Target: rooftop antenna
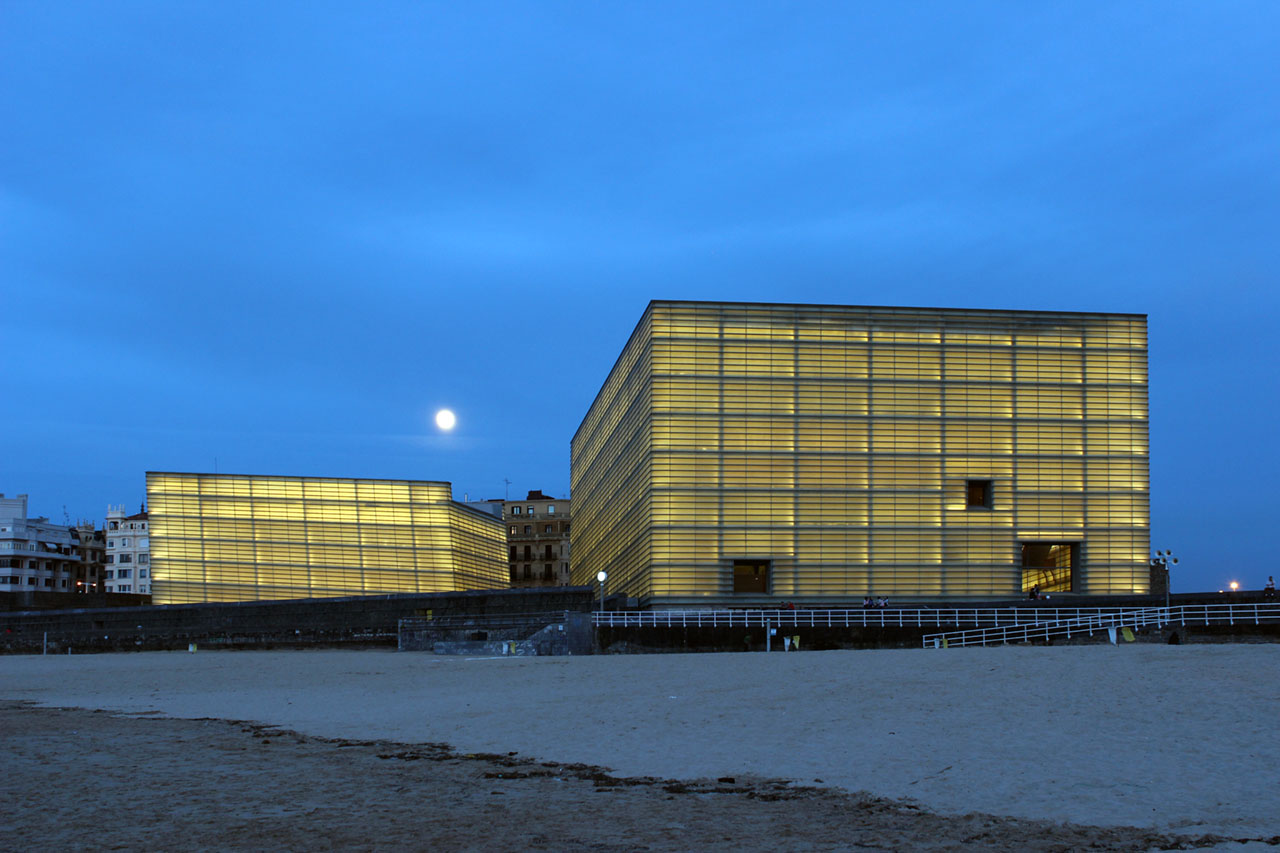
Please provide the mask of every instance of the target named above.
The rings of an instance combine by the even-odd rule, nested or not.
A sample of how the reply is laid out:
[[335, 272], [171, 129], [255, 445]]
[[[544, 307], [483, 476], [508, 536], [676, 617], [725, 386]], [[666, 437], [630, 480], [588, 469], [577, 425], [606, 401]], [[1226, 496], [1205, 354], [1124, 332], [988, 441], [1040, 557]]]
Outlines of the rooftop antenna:
[[503, 481], [505, 485], [504, 496], [504, 500], [509, 500], [509, 488], [511, 481], [504, 477]]
[[64, 503], [63, 507], [64, 517], [64, 522], [66, 526], [70, 527], [71, 525], [69, 515], [67, 509], [67, 507]]

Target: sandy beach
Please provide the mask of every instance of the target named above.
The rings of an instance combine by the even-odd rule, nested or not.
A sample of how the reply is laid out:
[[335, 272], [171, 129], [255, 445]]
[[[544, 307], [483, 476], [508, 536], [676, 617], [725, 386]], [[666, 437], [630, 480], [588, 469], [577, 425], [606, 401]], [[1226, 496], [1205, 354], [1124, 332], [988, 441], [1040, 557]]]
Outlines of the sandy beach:
[[[696, 847], [835, 849], [861, 843], [884, 849], [1152, 849], [1176, 836], [1271, 840], [1280, 835], [1280, 645], [1134, 645], [933, 650], [477, 659], [382, 651], [206, 652], [0, 658], [0, 690], [11, 762], [0, 788], [11, 803], [50, 784], [86, 777], [82, 750], [88, 748], [95, 773], [118, 773], [146, 787], [148, 777], [174, 776], [146, 799], [189, 803], [188, 785], [217, 790], [224, 752], [264, 765], [241, 773], [246, 791], [261, 790], [285, 820], [307, 822], [299, 807], [319, 795], [289, 786], [329, 778], [366, 817], [403, 799], [417, 803], [433, 785], [454, 827], [512, 825], [518, 835], [459, 835], [451, 846], [490, 849], [551, 849], [685, 849]], [[24, 817], [5, 814], [6, 841], [23, 836], [25, 849], [77, 848], [74, 821]], [[227, 849], [296, 848], [301, 840], [261, 841], [260, 831], [241, 844], [234, 835], [216, 836]], [[364, 839], [334, 837], [332, 846], [388, 849], [407, 845]], [[428, 776], [413, 783], [382, 778], [392, 766]], [[166, 846], [158, 836], [144, 843], [126, 833], [124, 846]], [[114, 714], [34, 710], [28, 702], [47, 709], [102, 709]], [[368, 767], [347, 766], [354, 749]], [[789, 820], [791, 844], [777, 839]], [[418, 753], [416, 760], [378, 758]]]

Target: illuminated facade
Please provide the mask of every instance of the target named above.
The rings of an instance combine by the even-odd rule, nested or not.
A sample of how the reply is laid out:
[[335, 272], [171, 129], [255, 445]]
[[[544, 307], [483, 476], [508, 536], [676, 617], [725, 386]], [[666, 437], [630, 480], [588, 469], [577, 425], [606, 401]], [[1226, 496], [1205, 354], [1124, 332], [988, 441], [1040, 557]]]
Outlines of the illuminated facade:
[[157, 604], [216, 601], [237, 601], [505, 588], [507, 584], [505, 527], [502, 520], [452, 501], [450, 483], [438, 482], [148, 472], [146, 476], [149, 512], [153, 602]]
[[607, 589], [659, 606], [855, 601], [866, 595], [906, 598], [1014, 597], [1030, 592], [1145, 593], [1148, 589], [1149, 498], [1146, 320], [1145, 315], [793, 305], [652, 302], [643, 316], [571, 442], [573, 583], [593, 583], [598, 570], [608, 571]]

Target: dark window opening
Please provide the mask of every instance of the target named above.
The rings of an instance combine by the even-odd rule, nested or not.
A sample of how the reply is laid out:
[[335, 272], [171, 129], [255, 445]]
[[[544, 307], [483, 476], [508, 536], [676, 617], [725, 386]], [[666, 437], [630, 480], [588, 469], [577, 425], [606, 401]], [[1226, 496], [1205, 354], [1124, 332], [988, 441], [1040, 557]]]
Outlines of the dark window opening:
[[552, 564], [546, 564], [544, 568], [543, 579], [546, 580], [554, 580], [554, 570]]
[[733, 593], [769, 593], [770, 560], [734, 560], [733, 565]]
[[1078, 543], [1022, 543], [1022, 592], [1028, 593], [1035, 589], [1041, 593], [1058, 592], [1071, 592], [1073, 588], [1073, 570], [1078, 561]]
[[993, 482], [989, 480], [967, 480], [966, 485], [966, 507], [970, 509], [979, 508], [991, 509], [993, 505]]
[[509, 551], [509, 559], [514, 561], [517, 557], [517, 553], [516, 546], [510, 546]]
[[528, 580], [532, 578], [531, 567], [530, 565], [526, 564], [523, 569], [523, 575], [524, 579]]
[[523, 555], [525, 560], [531, 559], [531, 546], [525, 544]]

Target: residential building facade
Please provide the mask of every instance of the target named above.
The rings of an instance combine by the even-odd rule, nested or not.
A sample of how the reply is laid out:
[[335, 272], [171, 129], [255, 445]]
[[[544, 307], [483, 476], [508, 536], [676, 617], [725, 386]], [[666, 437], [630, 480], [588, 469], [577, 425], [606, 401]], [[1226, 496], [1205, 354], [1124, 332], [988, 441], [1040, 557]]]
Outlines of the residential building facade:
[[82, 521], [70, 529], [75, 550], [79, 557], [79, 564], [76, 568], [72, 586], [74, 592], [87, 594], [106, 592], [106, 540], [105, 531], [96, 527], [94, 522]]
[[571, 442], [571, 487], [575, 503], [573, 582], [588, 584], [604, 569], [609, 593], [623, 593], [651, 606], [768, 605], [781, 599], [814, 604], [850, 603], [870, 594], [898, 599], [1020, 597], [1029, 592], [1127, 594], [1148, 592], [1149, 501], [1146, 315], [731, 303], [652, 302], [642, 317]]
[[188, 473], [147, 472], [151, 549], [151, 591], [154, 603], [261, 600], [506, 588], [505, 529], [502, 519], [453, 501], [448, 482]]
[[569, 499], [556, 499], [536, 490], [528, 492], [525, 500], [505, 500], [503, 514], [507, 527], [508, 567], [511, 588], [570, 585], [570, 558], [571, 504]]
[[138, 513], [131, 515], [127, 514], [124, 505], [110, 505], [106, 517], [106, 548], [105, 587], [107, 592], [116, 593], [149, 594], [151, 585], [149, 517], [145, 507]]
[[81, 563], [70, 528], [64, 524], [54, 524], [46, 517], [28, 517], [28, 494], [7, 497], [0, 493], [0, 592], [40, 591], [45, 592], [71, 592]]

